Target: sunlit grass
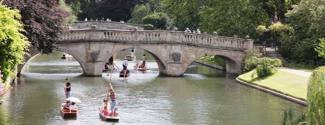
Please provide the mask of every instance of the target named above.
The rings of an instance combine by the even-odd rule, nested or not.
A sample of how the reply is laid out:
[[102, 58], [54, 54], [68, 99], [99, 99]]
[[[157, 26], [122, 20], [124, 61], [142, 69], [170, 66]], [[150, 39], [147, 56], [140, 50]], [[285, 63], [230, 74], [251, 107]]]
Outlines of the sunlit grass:
[[247, 73], [243, 74], [238, 77], [239, 79], [247, 82], [252, 83], [265, 87], [279, 91], [285, 94], [287, 94], [298, 98], [305, 99], [306, 99], [307, 95], [307, 89], [309, 78], [310, 77], [305, 77], [294, 74], [279, 70], [279, 71], [271, 76], [267, 77], [263, 79], [257, 79], [257, 77], [256, 75], [252, 75], [254, 74], [254, 70]]

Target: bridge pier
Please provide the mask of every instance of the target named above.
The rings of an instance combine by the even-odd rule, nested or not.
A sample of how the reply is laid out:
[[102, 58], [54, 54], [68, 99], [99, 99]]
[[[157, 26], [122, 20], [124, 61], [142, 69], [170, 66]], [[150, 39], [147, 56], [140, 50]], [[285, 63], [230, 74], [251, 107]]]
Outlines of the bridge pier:
[[161, 76], [165, 76], [176, 77], [183, 76], [187, 68], [188, 67], [181, 63], [168, 63], [165, 69], [160, 70], [160, 74]]
[[105, 64], [105, 62], [88, 62], [90, 63], [80, 64], [83, 65], [83, 69], [85, 77], [86, 76], [101, 76], [103, 68], [103, 67]]

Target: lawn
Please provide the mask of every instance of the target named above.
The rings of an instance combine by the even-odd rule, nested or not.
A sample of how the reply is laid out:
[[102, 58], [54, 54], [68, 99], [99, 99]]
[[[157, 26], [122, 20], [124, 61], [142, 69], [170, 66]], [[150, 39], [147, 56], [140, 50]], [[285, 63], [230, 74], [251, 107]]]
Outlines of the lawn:
[[279, 70], [279, 71], [271, 76], [267, 77], [263, 79], [255, 79], [258, 77], [255, 75], [254, 74], [252, 78], [252, 75], [254, 71], [254, 70], [247, 73], [243, 74], [238, 77], [239, 79], [245, 81], [249, 83], [257, 84], [257, 85], [265, 87], [282, 92], [283, 93], [295, 97], [303, 99], [306, 99], [307, 95], [307, 89], [309, 78], [310, 77], [306, 77], [287, 72]]

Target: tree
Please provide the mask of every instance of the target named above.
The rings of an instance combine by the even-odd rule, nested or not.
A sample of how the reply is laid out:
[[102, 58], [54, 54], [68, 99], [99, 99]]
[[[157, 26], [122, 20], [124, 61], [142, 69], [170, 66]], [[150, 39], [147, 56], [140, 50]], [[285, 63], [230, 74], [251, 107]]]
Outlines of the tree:
[[232, 36], [236, 35], [240, 37], [244, 37], [247, 35], [251, 36], [252, 38], [256, 38], [256, 34], [255, 29], [258, 25], [263, 24], [269, 24], [268, 17], [267, 13], [262, 9], [261, 3], [256, 0], [246, 0], [242, 1], [234, 0], [226, 0], [228, 1], [220, 0], [207, 0], [207, 1], [200, 11], [200, 22], [199, 24], [203, 31], [211, 32], [216, 32], [220, 35], [227, 36]]
[[2, 71], [3, 75], [3, 79], [5, 82], [10, 74], [12, 74], [16, 66], [23, 61], [24, 55], [27, 48], [29, 44], [26, 37], [21, 33], [23, 30], [23, 25], [20, 21], [21, 17], [18, 10], [9, 9], [9, 8], [1, 4], [0, 5], [0, 36], [0, 71]]
[[159, 29], [167, 29], [169, 25], [170, 24], [171, 24], [170, 20], [166, 13], [155, 12], [151, 14], [144, 17], [143, 18], [142, 20], [144, 24], [150, 24], [154, 26], [154, 28]]
[[23, 0], [4, 0], [3, 2], [7, 5], [14, 8], [16, 8], [21, 11], [20, 12], [22, 16], [22, 21], [24, 24], [24, 28], [26, 32], [24, 32], [25, 36], [27, 36], [33, 47], [37, 47], [37, 49], [45, 53], [47, 53], [51, 52], [53, 48], [53, 44], [55, 43], [58, 36], [63, 30], [63, 29], [65, 18], [69, 16], [69, 13], [65, 12], [62, 8], [60, 8], [59, 0], [27, 0], [29, 1]]
[[319, 45], [315, 48], [316, 49], [314, 50], [318, 52], [318, 56], [324, 58], [325, 58], [325, 38], [321, 38], [323, 39], [320, 39]]
[[130, 23], [137, 24], [143, 24], [142, 19], [146, 16], [150, 14], [151, 12], [149, 4], [142, 4], [140, 5], [136, 5], [133, 10], [131, 14], [131, 18], [132, 17], [128, 22]]
[[308, 124], [311, 125], [325, 125], [325, 67], [323, 66], [324, 67], [320, 67], [314, 70], [309, 83], [308, 88], [307, 99], [308, 105], [307, 116]]
[[121, 20], [126, 21], [131, 18], [130, 17], [132, 9], [138, 4], [142, 4], [148, 1], [146, 0], [67, 0], [66, 3], [68, 3], [73, 9], [75, 14], [77, 14], [79, 20], [83, 20], [86, 18], [94, 20], [98, 19], [99, 20], [109, 18], [114, 21], [119, 21]]
[[199, 18], [200, 7], [204, 4], [203, 2], [205, 1], [201, 0], [176, 0], [178, 1], [172, 0], [162, 0], [162, 5], [165, 10], [165, 11], [171, 18], [174, 22], [176, 27], [177, 27], [181, 30], [183, 30], [187, 28], [188, 27], [194, 29], [198, 28], [199, 27], [200, 17]]
[[324, 22], [325, 16], [325, 0], [302, 0], [297, 6], [293, 6], [293, 9], [289, 11], [286, 15], [288, 16], [288, 23], [293, 27], [294, 31], [294, 36], [289, 40], [287, 44], [290, 44], [290, 48], [286, 49], [291, 49], [290, 53], [286, 53], [285, 57], [291, 60], [298, 62], [302, 62], [315, 64], [319, 64], [323, 63], [318, 56], [318, 52], [314, 49], [319, 45], [320, 41], [325, 35], [325, 20]]

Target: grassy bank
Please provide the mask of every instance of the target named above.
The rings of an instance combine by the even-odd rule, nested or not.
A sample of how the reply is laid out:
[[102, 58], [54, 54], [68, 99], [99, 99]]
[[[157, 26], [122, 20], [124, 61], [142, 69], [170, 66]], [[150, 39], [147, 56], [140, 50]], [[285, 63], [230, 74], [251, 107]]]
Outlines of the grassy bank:
[[295, 74], [296, 73], [287, 72], [283, 70], [279, 70], [279, 71], [271, 76], [267, 77], [263, 79], [257, 79], [257, 77], [253, 72], [255, 71], [251, 71], [247, 73], [240, 75], [238, 78], [243, 81], [253, 84], [254, 84], [280, 92], [297, 98], [304, 99], [306, 100], [307, 94], [307, 88], [309, 77]]

